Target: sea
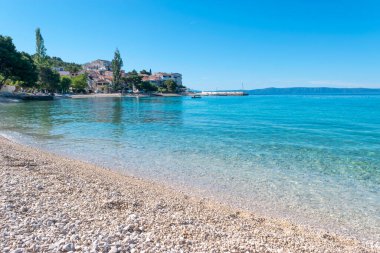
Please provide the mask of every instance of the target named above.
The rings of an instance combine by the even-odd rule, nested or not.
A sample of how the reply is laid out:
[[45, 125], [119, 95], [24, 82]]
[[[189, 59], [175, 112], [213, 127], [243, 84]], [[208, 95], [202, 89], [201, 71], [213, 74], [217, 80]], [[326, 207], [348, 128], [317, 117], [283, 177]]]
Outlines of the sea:
[[196, 100], [190, 97], [104, 98], [65, 99], [53, 101], [0, 102], [0, 134], [19, 142], [68, 157], [86, 161], [130, 175], [161, 183], [204, 198], [252, 211], [259, 215], [288, 220], [312, 229], [325, 230], [371, 242], [380, 242], [380, 96], [279, 95], [275, 96], [223, 97], [204, 97]]

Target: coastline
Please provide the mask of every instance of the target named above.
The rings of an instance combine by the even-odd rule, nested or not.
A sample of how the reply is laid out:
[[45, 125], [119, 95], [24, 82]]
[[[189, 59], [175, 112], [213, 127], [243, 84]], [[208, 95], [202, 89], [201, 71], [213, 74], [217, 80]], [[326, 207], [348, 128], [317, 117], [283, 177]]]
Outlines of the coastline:
[[[117, 97], [149, 97], [152, 95], [144, 94], [126, 94], [116, 93], [112, 93], [104, 94], [101, 93], [97, 94], [89, 94], [81, 95], [75, 94], [77, 95], [73, 95], [70, 97], [74, 99], [83, 98], [101, 98], [108, 97], [112, 98]], [[153, 97], [180, 97], [183, 95], [178, 94], [174, 94], [170, 93], [166, 94], [164, 93], [161, 93], [153, 95]]]
[[256, 216], [254, 213], [240, 210], [205, 199], [188, 195], [168, 186], [121, 174], [83, 162], [65, 158], [23, 145], [18, 144], [0, 136], [1, 209], [5, 210], [0, 214], [1, 230], [0, 246], [4, 252], [19, 248], [28, 251], [72, 251], [139, 252], [165, 252], [169, 250], [191, 252], [229, 251], [234, 252], [277, 252], [281, 250], [285, 252], [376, 252], [379, 248], [372, 247], [359, 241], [320, 231], [312, 231], [305, 228], [285, 221]]

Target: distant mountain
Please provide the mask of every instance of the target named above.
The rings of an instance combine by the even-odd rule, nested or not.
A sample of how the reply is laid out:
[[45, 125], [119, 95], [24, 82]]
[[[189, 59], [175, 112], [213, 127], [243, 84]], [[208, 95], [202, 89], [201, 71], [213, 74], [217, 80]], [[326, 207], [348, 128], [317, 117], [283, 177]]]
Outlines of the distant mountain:
[[380, 95], [380, 89], [360, 88], [338, 88], [318, 87], [314, 88], [304, 87], [296, 87], [292, 88], [270, 88], [250, 90], [246, 91], [249, 95]]

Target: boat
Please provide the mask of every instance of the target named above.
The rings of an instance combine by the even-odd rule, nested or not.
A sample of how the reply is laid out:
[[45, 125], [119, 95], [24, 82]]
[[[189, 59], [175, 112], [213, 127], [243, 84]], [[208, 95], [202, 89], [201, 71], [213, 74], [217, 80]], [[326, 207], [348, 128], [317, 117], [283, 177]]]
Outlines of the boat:
[[201, 96], [199, 95], [194, 95], [190, 98], [196, 99], [194, 98], [201, 98]]

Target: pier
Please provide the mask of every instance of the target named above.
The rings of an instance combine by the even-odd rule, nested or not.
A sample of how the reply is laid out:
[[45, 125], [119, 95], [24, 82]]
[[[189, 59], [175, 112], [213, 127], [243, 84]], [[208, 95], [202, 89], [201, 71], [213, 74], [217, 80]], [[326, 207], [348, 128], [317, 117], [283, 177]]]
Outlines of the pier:
[[244, 96], [248, 95], [248, 93], [241, 91], [204, 91], [199, 94], [199, 95], [204, 96]]

